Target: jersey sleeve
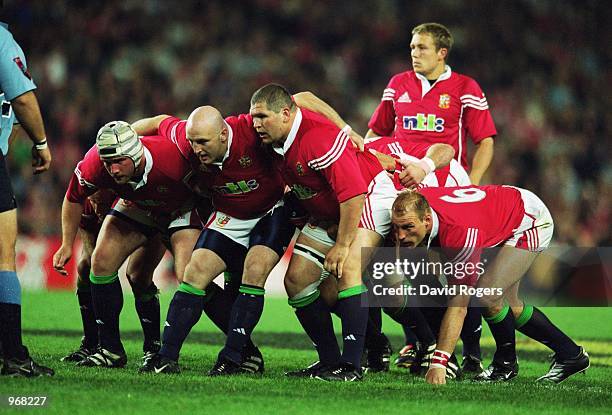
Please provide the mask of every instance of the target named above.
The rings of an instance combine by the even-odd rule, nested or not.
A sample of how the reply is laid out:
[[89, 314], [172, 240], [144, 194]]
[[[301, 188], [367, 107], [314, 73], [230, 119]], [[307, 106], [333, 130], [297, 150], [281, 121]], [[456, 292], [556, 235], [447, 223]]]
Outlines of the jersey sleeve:
[[480, 262], [482, 251], [483, 230], [475, 227], [469, 227], [451, 226], [445, 233], [443, 244], [447, 263], [445, 267], [449, 269], [450, 273], [445, 273], [449, 285], [462, 285], [475, 286], [481, 273], [482, 265]]
[[161, 122], [158, 131], [159, 135], [173, 142], [177, 147], [184, 158], [189, 159], [190, 155], [194, 153], [186, 136], [186, 121], [180, 119], [176, 117], [168, 117]]
[[66, 199], [73, 203], [83, 203], [87, 198], [98, 190], [98, 186], [94, 184], [96, 180], [90, 165], [91, 160], [88, 159], [86, 154], [86, 157], [77, 164], [70, 181], [66, 194]]
[[[360, 168], [357, 161], [356, 152], [352, 146], [346, 147], [350, 140], [346, 130], [339, 130], [336, 135], [332, 135], [334, 132], [333, 128], [322, 131], [314, 131], [305, 135], [303, 141], [309, 144], [308, 151], [308, 166], [312, 169], [319, 172], [323, 175], [334, 191], [339, 203], [343, 202], [358, 195], [367, 193], [367, 185], [360, 173]], [[322, 139], [322, 136], [327, 137], [333, 137], [333, 139]]]
[[391, 136], [395, 128], [395, 120], [396, 116], [394, 104], [395, 92], [395, 77], [393, 77], [383, 92], [381, 100], [368, 123], [368, 128], [372, 130], [375, 133], [381, 136]]
[[468, 80], [464, 93], [460, 96], [461, 103], [464, 108], [464, 112], [465, 126], [472, 141], [476, 144], [485, 138], [497, 135], [497, 133], [489, 108], [487, 100], [479, 85], [473, 79]]
[[6, 100], [10, 101], [19, 96], [27, 92], [36, 88], [31, 76], [27, 69], [25, 56], [22, 50], [14, 40], [10, 32], [3, 29], [0, 33], [0, 90], [4, 91]]

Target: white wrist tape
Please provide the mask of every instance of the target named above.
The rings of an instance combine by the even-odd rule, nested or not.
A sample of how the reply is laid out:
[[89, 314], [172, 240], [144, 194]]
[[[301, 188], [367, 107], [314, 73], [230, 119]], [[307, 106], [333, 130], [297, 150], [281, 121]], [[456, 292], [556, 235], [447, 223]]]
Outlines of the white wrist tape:
[[42, 140], [42, 141], [34, 143], [34, 148], [37, 150], [43, 150], [47, 148], [48, 148], [48, 146], [46, 138]]
[[434, 164], [433, 160], [428, 157], [423, 157], [423, 158], [419, 160], [416, 164], [417, 165], [424, 170], [426, 175], [427, 175], [436, 169], [435, 162]]

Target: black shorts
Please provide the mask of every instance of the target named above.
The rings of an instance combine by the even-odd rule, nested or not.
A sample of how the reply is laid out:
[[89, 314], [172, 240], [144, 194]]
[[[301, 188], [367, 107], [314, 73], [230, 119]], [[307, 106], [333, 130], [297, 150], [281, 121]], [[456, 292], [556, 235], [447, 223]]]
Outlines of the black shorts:
[[13, 210], [17, 207], [16, 200], [12, 188], [8, 171], [6, 163], [5, 157], [0, 150], [0, 213], [7, 211]]

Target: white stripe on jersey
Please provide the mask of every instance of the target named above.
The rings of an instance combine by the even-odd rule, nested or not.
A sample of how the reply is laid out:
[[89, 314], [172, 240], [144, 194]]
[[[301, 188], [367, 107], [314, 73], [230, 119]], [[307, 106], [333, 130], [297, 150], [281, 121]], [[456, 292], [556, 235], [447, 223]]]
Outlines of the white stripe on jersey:
[[390, 100], [394, 100], [393, 99], [395, 95], [395, 90], [391, 88], [387, 88], [383, 91], [382, 100], [383, 101]]
[[489, 108], [488, 104], [484, 106], [480, 105], [476, 105], [471, 103], [465, 103], [464, 102], [463, 107], [470, 107], [479, 110], [488, 110]]
[[460, 96], [461, 103], [462, 102], [469, 100], [471, 100], [475, 102], [479, 102], [485, 104], [487, 103], [486, 97], [482, 96], [483, 97], [474, 96], [476, 95], [474, 95], [468, 94]]
[[468, 228], [466, 238], [463, 249], [459, 253], [451, 262], [462, 262], [466, 260], [471, 256], [474, 251], [477, 239], [478, 233], [478, 228]]
[[309, 167], [315, 170], [320, 170], [330, 166], [334, 162], [341, 156], [349, 140], [349, 136], [345, 130], [341, 130], [337, 136], [331, 149], [326, 153], [322, 156], [316, 159], [312, 160], [308, 162]]
[[82, 176], [82, 174], [79, 168], [79, 167], [80, 162], [76, 167], [74, 171], [80, 185], [84, 187], [86, 187], [90, 189], [97, 189], [97, 186], [85, 180]]
[[401, 146], [398, 142], [394, 142], [389, 144], [388, 143], [388, 147], [391, 152], [396, 155], [401, 156], [401, 154], [405, 154], [402, 147]]
[[482, 99], [472, 95], [465, 95], [460, 97], [460, 99], [461, 103], [465, 106], [470, 107], [481, 110], [485, 110], [489, 108], [486, 98], [482, 97]]

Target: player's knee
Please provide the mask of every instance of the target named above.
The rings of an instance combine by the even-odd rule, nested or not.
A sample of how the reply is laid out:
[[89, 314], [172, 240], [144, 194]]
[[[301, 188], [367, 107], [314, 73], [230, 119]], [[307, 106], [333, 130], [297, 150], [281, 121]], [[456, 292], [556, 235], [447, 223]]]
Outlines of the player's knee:
[[152, 274], [135, 271], [125, 274], [131, 286], [134, 293], [139, 293], [147, 289], [151, 284], [152, 278]]
[[78, 275], [81, 280], [87, 280], [89, 279], [89, 275], [91, 268], [91, 257], [87, 256], [80, 259], [77, 265], [77, 271]]
[[503, 299], [499, 298], [498, 302], [492, 299], [482, 300], [481, 298], [481, 303], [484, 308], [486, 309], [486, 316], [492, 316], [496, 315], [500, 313], [504, 307]]
[[297, 294], [304, 288], [304, 284], [300, 280], [299, 276], [295, 273], [287, 272], [287, 273], [284, 279], [284, 283], [287, 294], [290, 298]]
[[118, 270], [110, 265], [115, 262], [113, 253], [108, 250], [96, 248], [92, 254], [91, 263], [91, 270], [94, 275], [103, 276], [114, 274]]
[[269, 265], [258, 261], [249, 261], [249, 263], [245, 265], [245, 269], [242, 280], [243, 283], [251, 285], [263, 286], [271, 269]]
[[196, 261], [190, 261], [185, 268], [183, 275], [182, 281], [195, 287], [199, 287], [202, 286], [203, 280], [202, 275], [204, 271], [202, 266]]
[[492, 310], [497, 310], [496, 313], [502, 309], [504, 305], [504, 299], [503, 295], [486, 295], [478, 299], [479, 305], [487, 309]]

